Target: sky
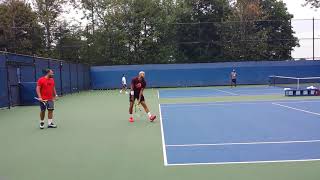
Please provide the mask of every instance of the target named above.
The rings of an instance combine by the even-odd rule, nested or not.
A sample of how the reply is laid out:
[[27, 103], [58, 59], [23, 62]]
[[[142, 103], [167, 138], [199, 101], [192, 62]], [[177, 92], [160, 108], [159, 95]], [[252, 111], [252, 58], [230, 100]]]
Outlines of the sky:
[[313, 26], [312, 20], [301, 20], [304, 19], [310, 19], [315, 18], [315, 31], [315, 38], [319, 38], [319, 39], [315, 40], [315, 56], [320, 60], [320, 9], [316, 10], [312, 9], [308, 6], [303, 8], [302, 4], [304, 4], [304, 0], [283, 0], [286, 4], [289, 12], [294, 15], [294, 19], [298, 19], [292, 21], [293, 30], [297, 33], [295, 34], [300, 40], [300, 47], [296, 47], [292, 53], [293, 58], [300, 58], [304, 57], [311, 58], [313, 55], [313, 41], [310, 39], [306, 40], [306, 38], [312, 38], [313, 36]]

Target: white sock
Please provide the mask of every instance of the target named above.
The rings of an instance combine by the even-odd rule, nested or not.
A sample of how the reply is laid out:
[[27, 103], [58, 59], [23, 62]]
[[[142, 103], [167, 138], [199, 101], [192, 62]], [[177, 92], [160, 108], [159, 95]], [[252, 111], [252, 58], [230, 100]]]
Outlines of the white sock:
[[147, 113], [149, 118], [152, 116], [151, 112], [149, 112]]
[[40, 120], [40, 123], [44, 123], [45, 121], [44, 120]]
[[54, 121], [52, 119], [48, 119], [48, 124], [50, 124]]
[[133, 118], [133, 116], [134, 115], [130, 114], [130, 118]]

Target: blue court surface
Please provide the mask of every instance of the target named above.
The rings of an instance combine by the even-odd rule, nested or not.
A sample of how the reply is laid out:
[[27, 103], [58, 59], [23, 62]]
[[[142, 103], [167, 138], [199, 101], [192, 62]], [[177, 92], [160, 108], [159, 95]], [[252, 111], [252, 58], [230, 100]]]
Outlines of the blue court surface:
[[260, 86], [258, 87], [242, 87], [232, 88], [228, 87], [214, 88], [204, 88], [184, 89], [164, 90], [160, 90], [159, 93], [160, 98], [180, 98], [201, 97], [212, 97], [231, 96], [235, 96], [266, 95], [283, 95], [284, 93], [283, 88], [264, 86]]
[[211, 164], [252, 163], [279, 162], [302, 161], [307, 161], [320, 160], [320, 100], [309, 100], [301, 101], [266, 101], [244, 102], [216, 103], [182, 104], [160, 104], [164, 161], [165, 165], [188, 165]]

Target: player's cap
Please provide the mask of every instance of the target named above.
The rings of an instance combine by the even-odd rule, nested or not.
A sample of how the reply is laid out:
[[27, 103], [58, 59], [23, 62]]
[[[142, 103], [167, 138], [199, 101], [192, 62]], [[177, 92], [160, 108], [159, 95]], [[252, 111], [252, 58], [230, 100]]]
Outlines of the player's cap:
[[144, 74], [146, 73], [144, 71], [140, 71], [139, 74], [139, 75]]

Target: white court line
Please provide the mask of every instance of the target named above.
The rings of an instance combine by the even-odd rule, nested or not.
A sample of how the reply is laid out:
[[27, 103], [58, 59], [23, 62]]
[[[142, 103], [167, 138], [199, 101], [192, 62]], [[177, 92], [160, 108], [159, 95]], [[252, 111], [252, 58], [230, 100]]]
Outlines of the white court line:
[[165, 145], [168, 147], [191, 147], [208, 146], [224, 146], [241, 145], [252, 145], [269, 144], [286, 144], [303, 143], [309, 143], [320, 142], [320, 140], [306, 140], [302, 141], [287, 141], [269, 142], [253, 142], [235, 143], [225, 143], [207, 144], [190, 144], [172, 145]]
[[299, 160], [283, 160], [265, 161], [256, 161], [238, 162], [226, 162], [208, 163], [194, 163], [176, 164], [169, 164], [166, 166], [188, 166], [205, 165], [221, 165], [238, 164], [254, 164], [271, 163], [281, 163], [298, 162], [305, 162], [320, 161], [320, 159], [303, 159]]
[[239, 94], [234, 93], [227, 91], [226, 91], [219, 89], [214, 89], [214, 90], [225, 93], [238, 96]]
[[294, 103], [307, 103], [309, 102], [318, 103], [320, 102], [319, 100], [301, 101], [292, 100], [286, 101], [276, 101], [272, 100], [268, 101], [264, 100], [263, 101], [247, 102], [234, 102], [236, 101], [230, 102], [222, 101], [218, 101], [214, 103], [209, 103], [191, 104], [171, 103], [169, 104], [162, 104], [165, 108], [165, 106], [172, 107], [191, 107], [208, 106], [223, 106], [240, 105], [259, 105], [265, 103], [283, 103], [287, 104]]
[[314, 112], [301, 109], [288, 106], [277, 103], [273, 103], [271, 104], [279, 106], [294, 110], [303, 112], [315, 115], [320, 116], [320, 113], [318, 113]]
[[[162, 145], [163, 155], [164, 165], [166, 166], [168, 165], [167, 158], [166, 147], [164, 135], [164, 130], [163, 126], [162, 117], [161, 106], [159, 102], [159, 107], [160, 121], [161, 131]], [[159, 90], [158, 93], [159, 95]]]

